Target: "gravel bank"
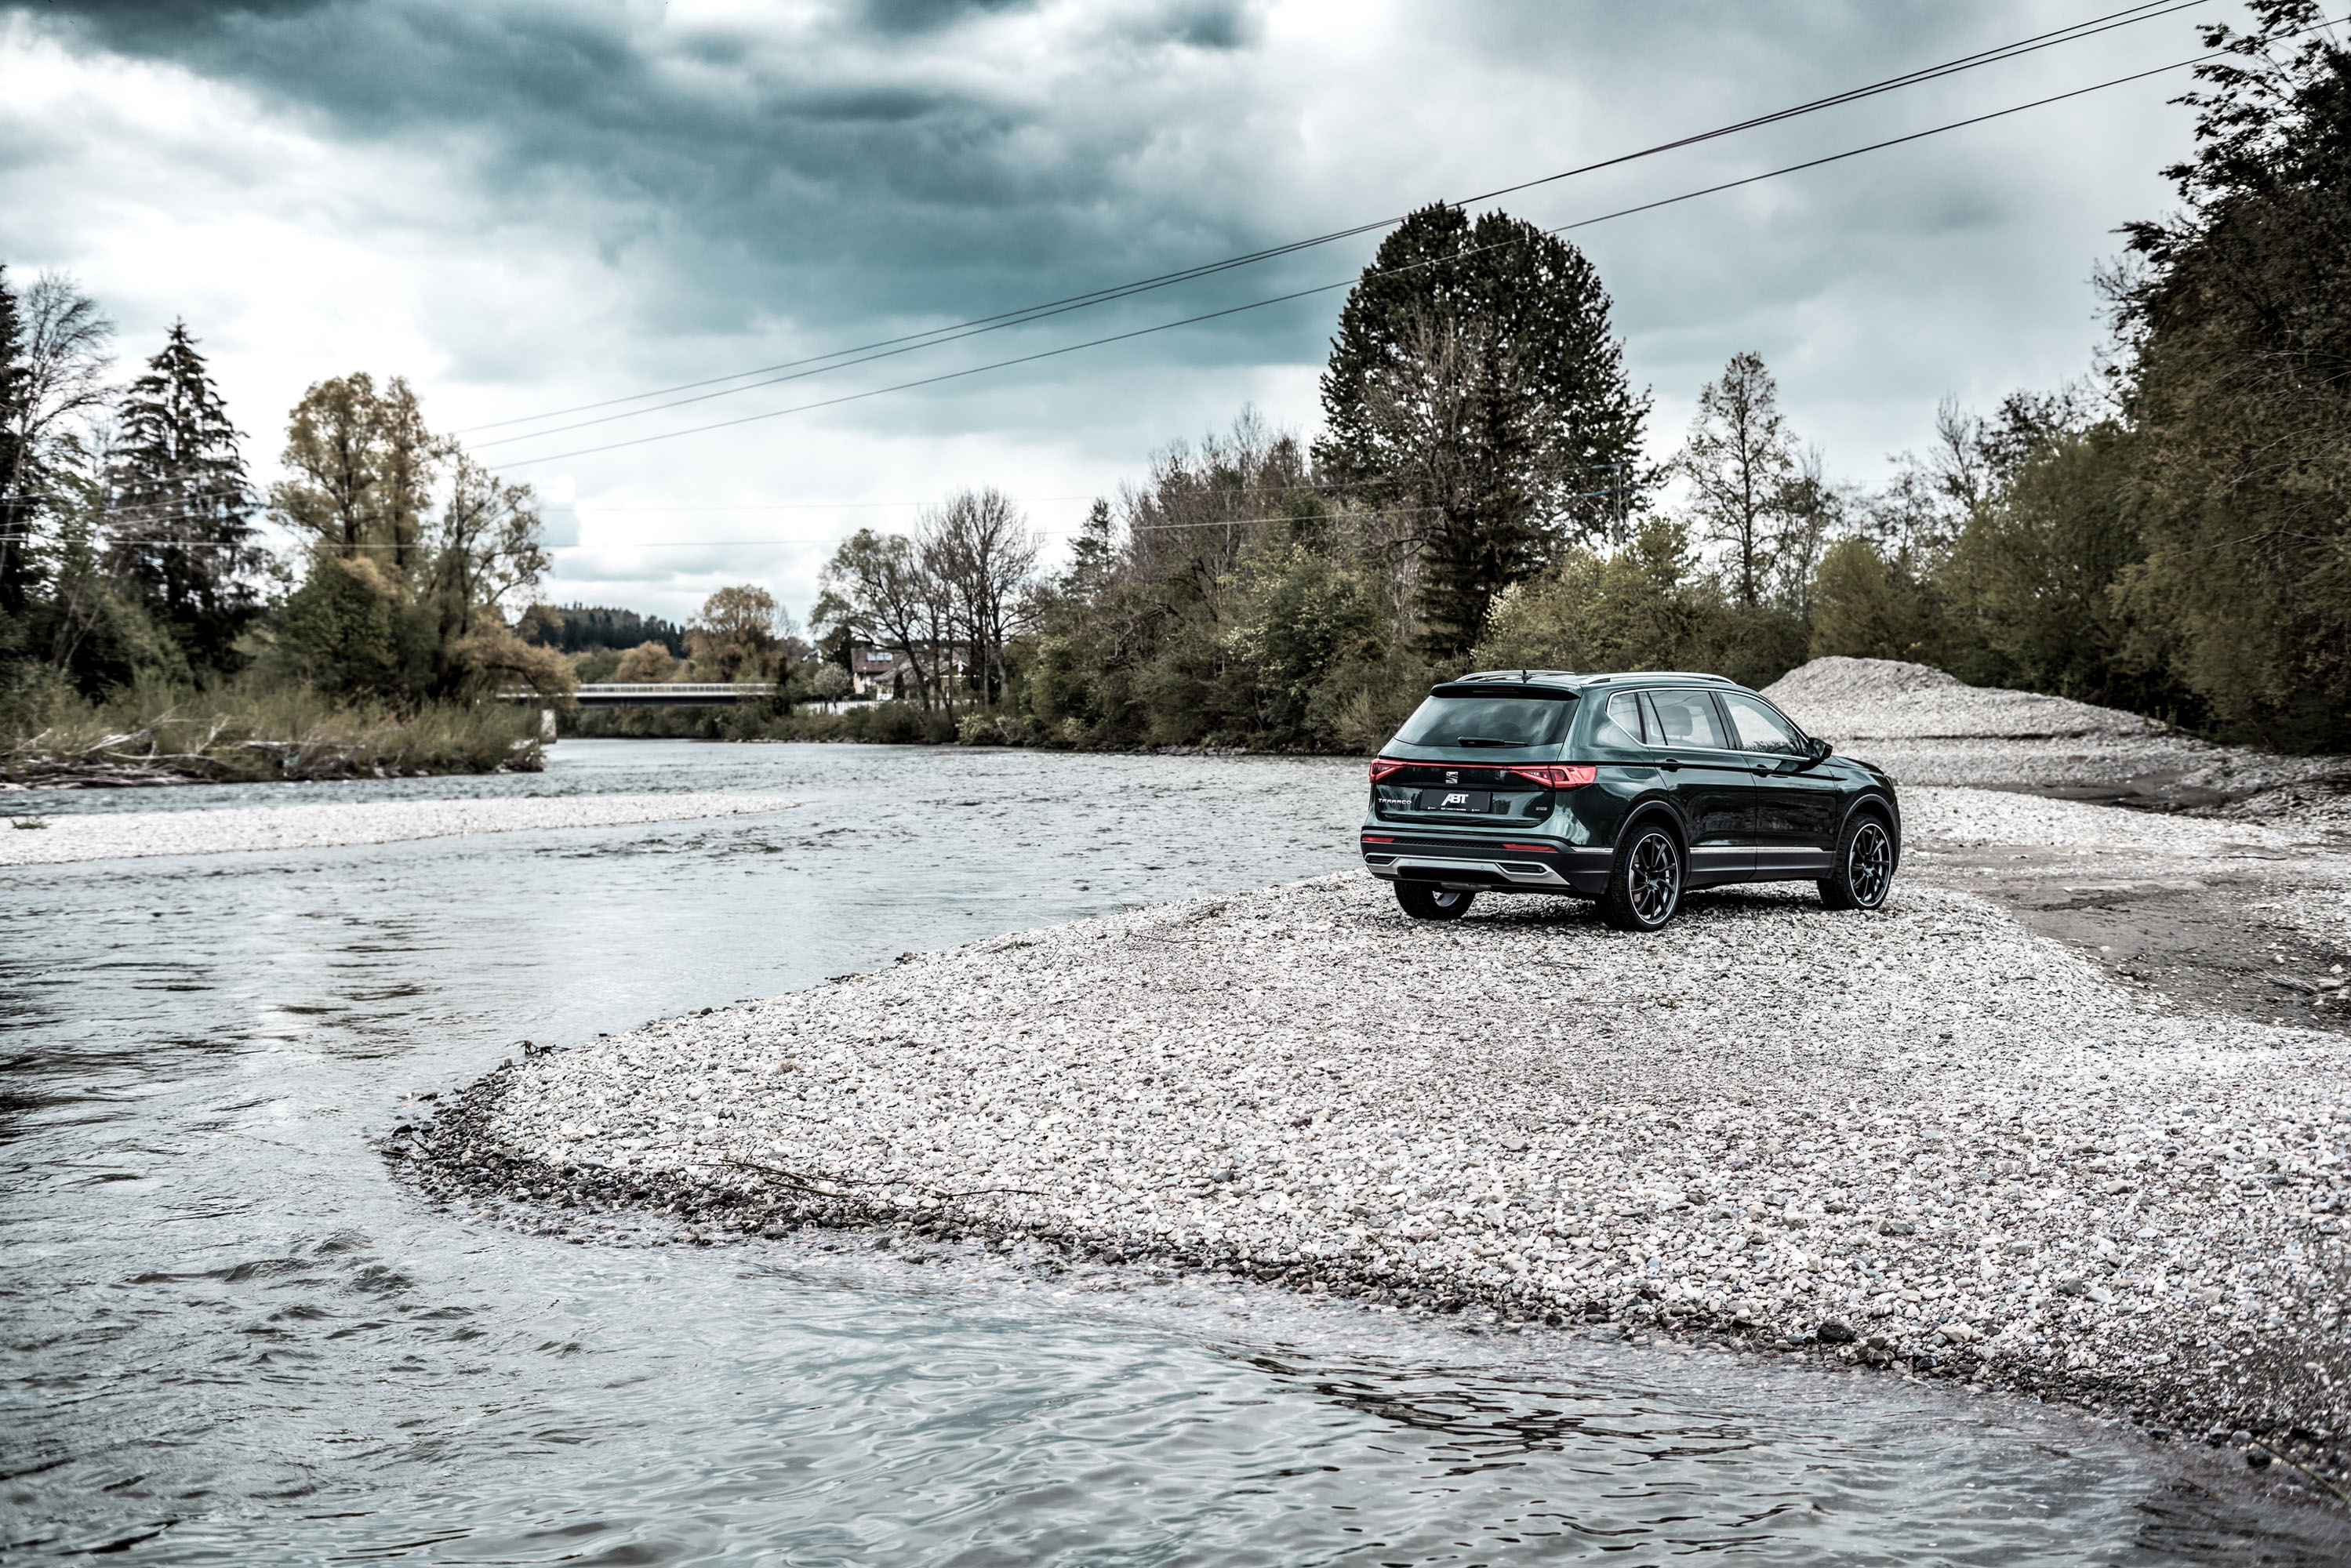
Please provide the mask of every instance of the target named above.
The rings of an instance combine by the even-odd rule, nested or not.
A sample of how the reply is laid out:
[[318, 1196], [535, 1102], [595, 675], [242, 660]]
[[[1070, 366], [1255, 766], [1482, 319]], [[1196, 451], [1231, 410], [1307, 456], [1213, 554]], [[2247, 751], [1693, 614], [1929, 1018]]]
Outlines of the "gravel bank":
[[1382, 886], [1353, 874], [987, 941], [802, 993], [668, 1021], [507, 1065], [393, 1144], [445, 1196], [524, 1191], [571, 1207], [679, 1214], [701, 1240], [809, 1222], [1036, 1239], [1091, 1256], [1222, 1268], [1411, 1311], [1452, 1309], [1740, 1335], [1802, 1354], [2057, 1394], [2189, 1433], [2314, 1458], [2351, 1425], [2351, 1336], [2344, 1321], [2343, 1163], [2351, 1134], [2344, 1041], [2295, 1029], [2209, 1029], [2123, 988], [1969, 894], [1909, 885], [1879, 915], [1830, 915], [1811, 897], [1764, 890], [1703, 900], [1658, 938], [1614, 935], [1577, 904], [1503, 900], [1453, 926], [1408, 922]]
[[2137, 739], [2168, 733], [2164, 727], [2141, 716], [2040, 694], [2000, 688], [1969, 686], [1941, 669], [1907, 662], [1834, 656], [1809, 661], [1764, 690], [1766, 695], [1808, 726], [1817, 724], [1829, 737], [1933, 739], [1999, 737], [2011, 739]]
[[[784, 810], [795, 802], [768, 794], [697, 793], [329, 803], [194, 810], [78, 814], [9, 819], [19, 826], [0, 831], [0, 867], [147, 856], [206, 854], [245, 851], [288, 851], [481, 833], [603, 826], [729, 816]], [[30, 820], [43, 824], [35, 831], [20, 826]]]
[[[1765, 689], [1765, 694], [1802, 724], [1847, 751], [1885, 767], [1905, 784], [2141, 793], [2174, 805], [2211, 806], [2305, 781], [2344, 778], [2341, 758], [2286, 758], [2249, 748], [2214, 746], [2135, 714], [2035, 693], [1967, 685], [1938, 668], [1899, 661], [1829, 657], [1809, 662]], [[2115, 791], [2126, 782], [2141, 786], [2137, 791]]]

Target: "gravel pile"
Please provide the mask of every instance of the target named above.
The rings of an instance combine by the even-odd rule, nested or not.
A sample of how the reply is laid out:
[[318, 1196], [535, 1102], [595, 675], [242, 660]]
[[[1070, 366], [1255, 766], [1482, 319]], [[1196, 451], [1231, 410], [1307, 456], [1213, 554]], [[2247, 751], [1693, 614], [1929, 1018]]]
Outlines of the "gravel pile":
[[507, 1064], [394, 1144], [443, 1195], [532, 1194], [572, 1207], [674, 1213], [705, 1242], [809, 1223], [1035, 1239], [1085, 1256], [1231, 1270], [1407, 1311], [1487, 1309], [1508, 1318], [1646, 1324], [1756, 1338], [1805, 1354], [2052, 1392], [2194, 1431], [2330, 1442], [2351, 1420], [2351, 1336], [2344, 1324], [2343, 1177], [2351, 1119], [2343, 1042], [2297, 1029], [2211, 1029], [2162, 1011], [1968, 894], [1907, 886], [1878, 915], [1825, 913], [1813, 897], [1761, 890], [1701, 901], [1659, 937], [1620, 936], [1572, 903], [1495, 900], [1455, 925], [1409, 922], [1382, 885], [1353, 874], [983, 942], [792, 996], [713, 1010]]
[[16, 816], [0, 831], [0, 866], [47, 864], [129, 857], [206, 854], [245, 851], [288, 851], [481, 833], [603, 826], [729, 816], [784, 810], [795, 802], [771, 795], [702, 791], [695, 793], [327, 803], [193, 810]]
[[2342, 776], [2342, 758], [2292, 758], [2242, 747], [2220, 747], [2172, 730], [2142, 716], [2041, 694], [1968, 685], [1942, 670], [1913, 663], [1835, 656], [1814, 660], [1789, 673], [1763, 693], [1803, 726], [1847, 752], [1886, 767], [1902, 784], [2089, 790], [2132, 781], [2154, 781], [2185, 803], [2217, 803], [2296, 783]]
[[1915, 663], [1834, 656], [1813, 660], [1788, 674], [1763, 693], [1802, 723], [1833, 739], [1946, 739], [1967, 738], [2049, 739], [2136, 738], [2164, 733], [2164, 727], [2140, 716], [2041, 694], [1967, 685], [1944, 671]]

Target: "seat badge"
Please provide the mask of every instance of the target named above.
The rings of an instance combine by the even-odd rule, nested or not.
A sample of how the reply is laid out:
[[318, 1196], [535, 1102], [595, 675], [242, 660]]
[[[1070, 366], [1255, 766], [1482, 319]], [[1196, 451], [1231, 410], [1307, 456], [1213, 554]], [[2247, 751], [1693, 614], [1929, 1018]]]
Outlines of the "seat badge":
[[1458, 771], [1447, 771], [1445, 782], [1449, 785], [1458, 784], [1460, 780]]

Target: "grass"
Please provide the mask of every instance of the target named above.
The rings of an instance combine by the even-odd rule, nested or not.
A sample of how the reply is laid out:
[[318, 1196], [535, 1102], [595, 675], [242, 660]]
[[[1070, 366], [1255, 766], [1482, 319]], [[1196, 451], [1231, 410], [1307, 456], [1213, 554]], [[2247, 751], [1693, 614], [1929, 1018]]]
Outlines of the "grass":
[[535, 708], [484, 702], [432, 704], [406, 712], [374, 703], [338, 704], [308, 688], [234, 685], [201, 691], [144, 681], [96, 702], [55, 690], [20, 700], [0, 713], [0, 779], [21, 785], [346, 779], [354, 777], [536, 770], [543, 765]]

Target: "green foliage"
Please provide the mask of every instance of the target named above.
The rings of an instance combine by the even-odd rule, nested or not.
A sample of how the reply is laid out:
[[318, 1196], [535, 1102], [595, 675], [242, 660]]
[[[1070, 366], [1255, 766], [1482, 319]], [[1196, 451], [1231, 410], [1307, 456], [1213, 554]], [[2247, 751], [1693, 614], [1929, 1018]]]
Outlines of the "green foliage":
[[1869, 538], [1851, 537], [1839, 541], [1826, 550], [1814, 576], [1808, 646], [1811, 657], [1838, 655], [1942, 664], [1948, 632], [1943, 606], [1905, 554], [1887, 555]]
[[2223, 58], [2202, 67], [2197, 158], [2169, 171], [2188, 204], [2178, 218], [2131, 229], [2145, 270], [2117, 285], [2131, 361], [2125, 402], [2134, 431], [2128, 503], [2145, 553], [2124, 575], [2120, 591], [2131, 612], [2164, 630], [2148, 653], [2204, 702], [2220, 730], [2286, 749], [2351, 748], [2351, 55], [2307, 0], [2253, 0], [2254, 32], [2207, 29]]
[[[708, 596], [685, 634], [695, 666], [695, 679], [723, 682], [758, 682], [775, 679], [784, 653], [784, 640], [789, 630], [789, 619], [772, 594], [755, 584], [723, 587]], [[654, 644], [641, 644], [636, 653], [643, 655], [638, 668], [649, 667], [659, 650]], [[666, 674], [649, 674], [628, 678], [663, 679]]]
[[2083, 432], [2054, 434], [2016, 468], [1998, 495], [1976, 510], [1944, 564], [1938, 582], [1950, 609], [1947, 663], [1964, 677], [2147, 711], [2179, 710], [2183, 695], [2165, 675], [2159, 630], [2137, 623], [2117, 587], [2145, 559], [2145, 543], [2129, 513], [2136, 455], [2132, 435], [2110, 422]]
[[144, 602], [194, 667], [230, 671], [240, 663], [235, 645], [262, 611], [259, 587], [270, 565], [249, 521], [254, 507], [235, 431], [184, 321], [174, 321], [163, 347], [128, 389], [117, 409], [121, 429], [109, 465], [107, 511], [119, 524], [109, 531], [109, 572]]
[[419, 683], [432, 651], [432, 631], [413, 602], [407, 602], [371, 560], [329, 556], [315, 559], [305, 583], [286, 601], [278, 643], [293, 675], [333, 697], [394, 700]]
[[529, 605], [517, 623], [517, 632], [527, 640], [570, 654], [608, 650], [620, 653], [650, 641], [661, 644], [676, 659], [686, 656], [685, 629], [659, 617], [651, 617], [616, 607], [536, 603]]
[[1225, 642], [1229, 663], [1247, 671], [1256, 730], [1327, 747], [1336, 739], [1337, 705], [1359, 681], [1343, 679], [1344, 672], [1379, 664], [1384, 651], [1381, 618], [1374, 599], [1353, 572], [1322, 554], [1293, 541], [1267, 541], [1243, 554], [1238, 622]]
[[1629, 390], [1609, 320], [1610, 300], [1591, 264], [1572, 245], [1498, 212], [1471, 222], [1459, 208], [1438, 204], [1414, 213], [1388, 235], [1343, 306], [1321, 388], [1328, 431], [1315, 455], [1325, 475], [1362, 503], [1399, 508], [1422, 555], [1418, 610], [1424, 645], [1447, 654], [1475, 641], [1494, 595], [1536, 571], [1567, 541], [1606, 536], [1618, 527], [1635, 483], [1647, 398]]
[[1469, 655], [1476, 668], [1549, 668], [1600, 673], [1643, 669], [1687, 669], [1719, 673], [1751, 685], [1766, 685], [1805, 658], [1803, 622], [1782, 608], [1744, 605], [1695, 559], [1684, 525], [1656, 517], [1646, 522], [1625, 549], [1604, 555], [1589, 549], [1572, 552], [1542, 577], [1507, 594], [1498, 602], [1486, 638]]

